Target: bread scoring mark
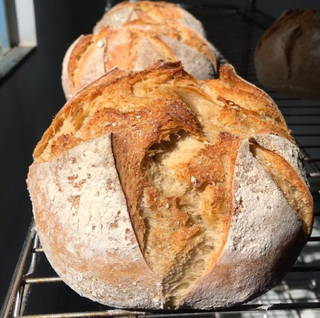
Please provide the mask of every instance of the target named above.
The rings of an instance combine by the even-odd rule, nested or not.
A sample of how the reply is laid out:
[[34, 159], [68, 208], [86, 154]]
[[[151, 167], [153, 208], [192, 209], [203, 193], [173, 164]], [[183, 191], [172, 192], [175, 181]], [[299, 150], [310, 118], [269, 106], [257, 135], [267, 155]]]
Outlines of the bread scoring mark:
[[[234, 182], [235, 183], [234, 206], [237, 209], [240, 205], [243, 213], [234, 213], [234, 220], [237, 222], [242, 218], [246, 219], [246, 223], [243, 224], [244, 228], [237, 232], [237, 238], [243, 237], [248, 241], [237, 249], [254, 255], [250, 249], [258, 249], [259, 244], [266, 247], [258, 253], [270, 253], [267, 247], [272, 244], [272, 248], [276, 248], [275, 240], [273, 230], [279, 230], [279, 235], [282, 235], [282, 231], [279, 228], [280, 224], [272, 220], [272, 224], [277, 224], [275, 228], [271, 227], [267, 231], [268, 235], [264, 234], [248, 235], [243, 235], [245, 229], [259, 232], [268, 219], [274, 217], [273, 214], [275, 210], [281, 213], [287, 213], [286, 218], [290, 219], [290, 223], [280, 225], [283, 226], [290, 226], [299, 227], [299, 223], [289, 204], [282, 195], [270, 175], [264, 169], [256, 159], [249, 147], [249, 143], [244, 140], [242, 147], [239, 151], [239, 156], [237, 160]], [[258, 205], [256, 212], [260, 211], [261, 218], [252, 212], [252, 204]], [[259, 181], [263, 179], [263, 184]], [[259, 200], [255, 199], [259, 196]]]
[[302, 171], [298, 148], [294, 145], [287, 141], [281, 140], [278, 136], [261, 135], [256, 138], [251, 138], [250, 150], [254, 156], [268, 173], [290, 205], [302, 222], [306, 236], [310, 235], [312, 230], [313, 216], [313, 204], [311, 195], [306, 197], [304, 193], [308, 193], [306, 183], [303, 175], [298, 171]]
[[[197, 136], [199, 131], [193, 120], [193, 115], [183, 102], [159, 99], [153, 103], [153, 108], [159, 110], [155, 112], [141, 112], [141, 118], [136, 118], [135, 114], [130, 118], [134, 121], [132, 125], [127, 125], [128, 129], [123, 129], [114, 134], [114, 148], [117, 167], [122, 185], [127, 199], [131, 217], [141, 248], [144, 249], [144, 234], [147, 230], [139, 211], [139, 203], [143, 190], [144, 178], [142, 172], [146, 158], [153, 152], [147, 153], [148, 148], [158, 140], [164, 140], [168, 139], [171, 131], [180, 130], [180, 127], [186, 126], [190, 130]], [[138, 145], [132, 149], [132, 144]], [[130, 177], [122, 178], [126, 175], [130, 175]], [[140, 141], [136, 144], [136, 140]]]
[[287, 11], [277, 19], [263, 35], [261, 39], [259, 40], [258, 47], [261, 47], [265, 41], [266, 40], [271, 37], [277, 32], [278, 32], [281, 27], [283, 23], [285, 24], [289, 22], [290, 24], [290, 20], [294, 20], [297, 15], [301, 15], [299, 14], [303, 11], [299, 10], [289, 10]]
[[216, 67], [216, 62], [213, 57], [208, 54], [204, 54], [199, 48], [195, 48], [191, 47], [186, 44], [185, 45], [181, 39], [174, 39], [169, 37], [165, 35], [158, 35], [159, 39], [167, 45], [168, 49], [172, 51], [174, 60], [178, 60], [182, 61], [185, 70], [190, 74], [194, 76], [199, 79], [207, 79], [215, 77]]
[[[207, 268], [219, 251], [225, 239], [224, 225], [228, 223], [230, 207], [227, 203], [228, 199], [228, 189], [231, 185], [230, 167], [234, 159], [227, 152], [238, 146], [238, 140], [233, 136], [221, 133], [215, 145], [211, 144], [200, 142], [184, 131], [179, 131], [168, 138], [152, 146], [149, 150], [149, 154], [145, 172], [145, 179], [150, 185], [145, 191], [142, 203], [142, 216], [146, 223], [144, 254], [150, 266], [160, 277], [164, 277], [164, 289], [167, 299], [168, 306], [176, 306], [186, 294], [191, 287]], [[168, 250], [167, 242], [175, 242]], [[203, 164], [198, 166], [200, 160]]]
[[299, 24], [292, 32], [287, 42], [286, 42], [284, 50], [285, 58], [287, 65], [288, 72], [287, 77], [288, 75], [287, 80], [289, 80], [291, 78], [294, 67], [292, 59], [293, 51], [294, 53], [294, 48], [297, 43], [299, 38], [303, 35], [303, 31], [301, 26]]
[[[62, 76], [64, 90], [68, 98], [76, 93], [85, 86], [97, 79], [106, 72], [116, 67], [122, 70], [142, 70], [154, 64], [160, 59], [170, 62], [182, 60], [187, 70], [193, 75], [198, 78], [205, 79], [211, 78], [217, 70], [216, 59], [207, 41], [195, 31], [175, 21], [166, 20], [159, 23], [149, 19], [140, 19], [125, 23], [121, 28], [114, 27], [107, 25], [100, 29], [98, 33], [80, 37], [77, 41], [68, 51], [64, 59], [64, 65], [68, 63], [68, 68], [64, 67]], [[69, 76], [65, 76], [67, 71]]]
[[[110, 134], [79, 145], [48, 162], [36, 164], [30, 169], [30, 174], [37, 174], [36, 178], [29, 179], [28, 185], [34, 205], [40, 207], [42, 203], [49, 208], [45, 217], [40, 219], [36, 214], [38, 232], [47, 256], [50, 262], [56, 269], [58, 274], [65, 282], [82, 295], [99, 302], [111, 304], [118, 306], [125, 301], [133, 307], [138, 304], [142, 307], [151, 302], [157, 308], [161, 307], [161, 289], [153, 274], [147, 267], [134, 234], [127, 209], [126, 201], [121, 188], [115, 166], [111, 146]], [[77, 181], [85, 179], [89, 172], [91, 177], [79, 188], [75, 182], [67, 177], [78, 175]], [[117, 271], [118, 275], [127, 277], [128, 285], [119, 282], [117, 274], [114, 278], [109, 276], [110, 271]], [[136, 288], [137, 293], [132, 293], [129, 287], [136, 281], [140, 281]], [[113, 187], [106, 186], [107, 179], [112, 180]], [[77, 158], [77, 163], [69, 165], [71, 158]], [[117, 297], [108, 297], [107, 301], [103, 298], [107, 295], [117, 295]], [[152, 293], [149, 284], [157, 286]], [[46, 182], [42, 181], [46, 174]], [[65, 228], [61, 228], [61, 224], [65, 224]], [[74, 182], [71, 188], [69, 182]], [[35, 194], [35, 188], [39, 193]], [[59, 224], [59, 230], [55, 227]]]
[[[197, 308], [203, 308], [231, 306], [257, 296], [272, 286], [283, 277], [294, 263], [302, 246], [306, 241], [304, 237], [300, 222], [288, 203], [272, 179], [251, 153], [248, 140], [243, 140], [239, 148], [238, 155], [236, 161], [233, 182], [233, 214], [226, 243], [213, 270], [201, 277], [185, 300], [185, 304]], [[293, 248], [298, 243], [299, 249]], [[281, 241], [281, 249], [278, 248]], [[260, 272], [264, 273], [262, 278]], [[259, 200], [255, 199], [259, 196]], [[259, 285], [263, 282], [263, 286]]]

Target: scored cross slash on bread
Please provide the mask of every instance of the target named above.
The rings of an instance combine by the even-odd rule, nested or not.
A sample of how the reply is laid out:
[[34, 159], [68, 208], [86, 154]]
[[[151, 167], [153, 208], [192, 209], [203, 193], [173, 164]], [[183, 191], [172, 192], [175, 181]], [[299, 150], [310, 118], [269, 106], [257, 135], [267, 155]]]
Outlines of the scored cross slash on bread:
[[278, 108], [267, 94], [237, 76], [231, 65], [221, 65], [219, 79], [198, 80], [184, 71], [181, 63], [159, 63], [141, 72], [113, 70], [82, 90], [67, 102], [54, 119], [34, 151], [34, 162], [30, 167], [27, 183], [31, 197], [37, 230], [47, 258], [61, 278], [79, 294], [106, 305], [120, 307], [154, 309], [188, 307], [199, 309], [222, 308], [248, 301], [273, 287], [291, 268], [310, 235], [313, 222], [313, 205], [299, 151]]
[[162, 23], [146, 22], [142, 20], [135, 20], [125, 24], [119, 28], [115, 28], [111, 26], [107, 26], [101, 29], [99, 33], [79, 37], [69, 48], [64, 57], [62, 71], [62, 85], [66, 98], [68, 99], [81, 89], [115, 67], [124, 70], [141, 71], [157, 62], [159, 60], [164, 60], [168, 62], [181, 61], [186, 71], [192, 75], [199, 79], [208, 79], [214, 77], [217, 70], [217, 62], [209, 43], [200, 35], [195, 31], [183, 25], [176, 21], [166, 21]]

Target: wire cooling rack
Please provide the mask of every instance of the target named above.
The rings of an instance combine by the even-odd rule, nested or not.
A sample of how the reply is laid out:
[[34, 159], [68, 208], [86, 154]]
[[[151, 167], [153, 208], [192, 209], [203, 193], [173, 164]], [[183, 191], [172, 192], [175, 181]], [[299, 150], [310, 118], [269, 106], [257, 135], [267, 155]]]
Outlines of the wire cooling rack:
[[[304, 160], [315, 205], [315, 221], [312, 235], [306, 246], [301, 253], [296, 263], [287, 276], [274, 288], [262, 296], [251, 302], [240, 306], [230, 308], [225, 311], [180, 311], [142, 312], [112, 309], [82, 298], [66, 286], [55, 273], [47, 261], [40, 244], [33, 220], [32, 221], [16, 267], [8, 293], [1, 310], [1, 318], [18, 317], [40, 318], [47, 317], [51, 318], [74, 317], [100, 317], [104, 316], [118, 317], [133, 316], [158, 317], [187, 317], [191, 316], [225, 318], [315, 318], [320, 317], [320, 294], [319, 290], [320, 276], [320, 131], [320, 101], [304, 100], [297, 99], [265, 89], [268, 94], [274, 99], [282, 112], [292, 133], [305, 157]], [[196, 8], [187, 8], [204, 23], [208, 38], [219, 50], [221, 63], [228, 61], [233, 64], [239, 75], [263, 89], [256, 78], [253, 62], [253, 54], [256, 43], [266, 27], [265, 23], [269, 19], [260, 19], [265, 25], [260, 25], [256, 16], [242, 14], [234, 7], [218, 7], [207, 6]]]

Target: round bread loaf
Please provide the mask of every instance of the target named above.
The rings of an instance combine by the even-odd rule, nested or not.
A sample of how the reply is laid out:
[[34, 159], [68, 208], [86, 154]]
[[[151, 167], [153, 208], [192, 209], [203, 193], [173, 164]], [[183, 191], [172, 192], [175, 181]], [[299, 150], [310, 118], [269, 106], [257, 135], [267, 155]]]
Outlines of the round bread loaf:
[[257, 76], [260, 82], [265, 86], [278, 92], [282, 92], [296, 97], [314, 99], [320, 99], [320, 65], [319, 61], [320, 55], [320, 48], [319, 44], [320, 38], [320, 12], [313, 10], [303, 11], [297, 10], [287, 12], [271, 25], [263, 35], [259, 41], [255, 51], [254, 60]]
[[219, 79], [200, 81], [186, 73], [179, 62], [159, 63], [141, 72], [126, 72], [115, 69], [89, 85], [67, 102], [54, 119], [34, 151], [34, 162], [30, 167], [27, 181], [32, 201], [36, 225], [43, 248], [49, 261], [62, 279], [79, 294], [109, 306], [154, 309], [187, 307], [205, 309], [226, 307], [247, 301], [273, 287], [289, 270], [310, 235], [313, 219], [313, 204], [301, 162], [301, 155], [276, 105], [265, 93], [238, 77], [231, 65], [221, 65]]
[[162, 23], [168, 20], [173, 20], [178, 22], [187, 27], [192, 29], [197, 32], [202, 36], [205, 37], [205, 32], [201, 22], [194, 17], [194, 16], [184, 9], [173, 3], [156, 1], [145, 1], [131, 2], [125, 1], [114, 6], [111, 10], [104, 14], [102, 18], [96, 25], [93, 30], [93, 33], [99, 33], [102, 28], [106, 26], [119, 27], [128, 22], [139, 19], [143, 20], [146, 22], [157, 22]]
[[150, 23], [138, 20], [124, 24], [121, 28], [105, 27], [97, 34], [82, 36], [75, 41], [68, 50], [63, 61], [62, 78], [62, 84], [67, 100], [79, 90], [110, 70], [115, 67], [124, 70], [131, 70], [140, 71], [154, 64], [159, 60], [164, 60], [169, 62], [181, 60], [186, 70], [191, 74], [200, 79], [207, 79], [213, 77], [216, 69], [216, 60], [209, 43], [200, 36], [196, 32], [173, 21], [168, 21], [161, 24], [157, 23]]

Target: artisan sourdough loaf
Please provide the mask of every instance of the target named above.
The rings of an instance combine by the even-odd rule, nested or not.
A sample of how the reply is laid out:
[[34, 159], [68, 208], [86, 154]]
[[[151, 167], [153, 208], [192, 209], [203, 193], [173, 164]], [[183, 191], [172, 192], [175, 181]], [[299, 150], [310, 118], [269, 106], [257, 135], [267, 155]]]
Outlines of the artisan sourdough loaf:
[[141, 72], [128, 72], [115, 69], [86, 87], [67, 102], [54, 119], [34, 151], [34, 162], [30, 167], [27, 181], [33, 205], [35, 221], [42, 245], [48, 259], [61, 278], [79, 294], [109, 306], [154, 309], [187, 307], [205, 309], [226, 307], [244, 302], [272, 288], [289, 270], [310, 235], [313, 219], [313, 204], [301, 162], [301, 155], [276, 105], [265, 93], [237, 76], [232, 66], [222, 64], [219, 79], [198, 80], [184, 71], [180, 62], [168, 63], [161, 62]]
[[319, 61], [320, 55], [320, 48], [319, 44], [320, 38], [320, 11], [312, 10], [303, 11], [301, 10], [293, 10], [287, 12], [269, 27], [258, 42], [255, 52], [254, 60], [257, 76], [260, 82], [267, 88], [301, 98], [320, 99], [320, 65]]
[[202, 23], [186, 10], [173, 3], [156, 1], [145, 1], [131, 2], [125, 1], [114, 6], [110, 11], [106, 12], [100, 21], [98, 22], [93, 30], [93, 33], [99, 33], [102, 28], [106, 26], [119, 27], [128, 22], [139, 19], [149, 22], [157, 22], [162, 23], [168, 20], [176, 21], [183, 25], [192, 29], [197, 32], [202, 36], [205, 37], [205, 32]]
[[181, 60], [185, 69], [194, 76], [200, 79], [207, 79], [213, 77], [216, 69], [216, 60], [209, 43], [196, 32], [186, 27], [175, 21], [167, 21], [162, 23], [146, 22], [142, 20], [135, 20], [124, 25], [120, 28], [116, 28], [109, 26], [101, 29], [99, 33], [85, 36], [80, 36], [71, 46], [68, 50], [63, 61], [62, 76], [62, 84], [67, 100], [79, 90], [110, 70], [115, 67], [124, 70], [131, 70], [140, 71], [154, 64], [159, 60], [164, 60], [169, 62]]

